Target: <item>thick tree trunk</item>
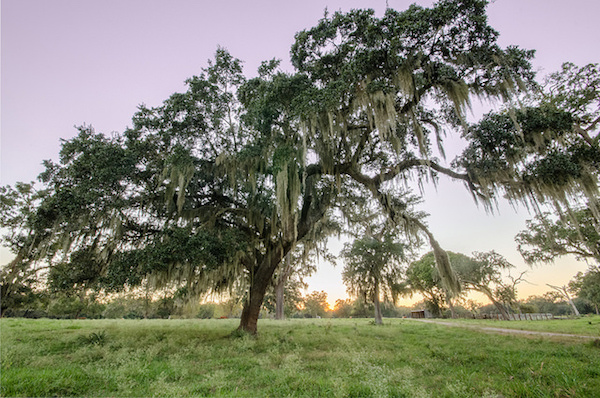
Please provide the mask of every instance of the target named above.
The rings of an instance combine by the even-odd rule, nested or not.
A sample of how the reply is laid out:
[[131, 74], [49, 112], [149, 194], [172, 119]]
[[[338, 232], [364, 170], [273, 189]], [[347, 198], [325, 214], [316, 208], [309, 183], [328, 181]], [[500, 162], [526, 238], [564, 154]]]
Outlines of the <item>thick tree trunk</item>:
[[266, 291], [269, 281], [262, 280], [257, 282], [255, 278], [250, 288], [250, 295], [248, 299], [244, 304], [238, 329], [252, 334], [257, 334], [257, 324]]
[[325, 204], [326, 200], [318, 206], [314, 208], [311, 207], [312, 199], [311, 195], [306, 195], [304, 200], [300, 218], [297, 228], [297, 235], [292, 239], [288, 236], [283, 245], [276, 244], [270, 245], [263, 259], [253, 274], [248, 298], [244, 305], [238, 329], [253, 334], [257, 334], [257, 325], [258, 319], [266, 291], [272, 280], [275, 271], [280, 264], [283, 258], [290, 250], [295, 242], [300, 241], [313, 228], [316, 223], [324, 217], [327, 207]]
[[[282, 260], [284, 251], [283, 247], [279, 247], [272, 250], [266, 255], [261, 263], [257, 268], [252, 278], [247, 301], [244, 304], [238, 329], [254, 335], [257, 334], [257, 324], [266, 291], [273, 277], [275, 270]], [[289, 251], [289, 246], [285, 252]]]
[[487, 287], [481, 286], [475, 286], [475, 290], [480, 292], [486, 295], [488, 298], [497, 309], [504, 320], [510, 320], [510, 316], [509, 313], [505, 307], [495, 299], [493, 294]]
[[378, 326], [383, 324], [382, 320], [382, 316], [380, 303], [379, 296], [379, 286], [376, 284], [374, 293], [373, 298], [375, 313], [375, 322]]
[[490, 299], [494, 305], [498, 310], [502, 316], [504, 320], [510, 320], [510, 316], [508, 312], [504, 306], [491, 297], [490, 298]]

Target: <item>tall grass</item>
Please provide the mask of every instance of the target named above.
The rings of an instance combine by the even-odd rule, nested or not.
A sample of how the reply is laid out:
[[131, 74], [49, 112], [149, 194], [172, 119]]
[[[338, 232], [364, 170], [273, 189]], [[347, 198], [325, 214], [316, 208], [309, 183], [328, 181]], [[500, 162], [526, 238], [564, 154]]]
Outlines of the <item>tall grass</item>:
[[2, 372], [0, 392], [2, 396], [89, 396], [93, 397], [198, 396], [226, 396], [247, 397], [268, 396], [387, 397], [596, 397], [600, 391], [600, 348], [588, 341], [491, 335], [472, 330], [400, 320], [385, 320], [384, 326], [374, 326], [367, 320], [316, 320], [260, 321], [260, 335], [256, 338], [245, 335], [230, 337], [237, 324], [236, 320], [83, 320], [74, 321], [2, 319], [0, 323]]

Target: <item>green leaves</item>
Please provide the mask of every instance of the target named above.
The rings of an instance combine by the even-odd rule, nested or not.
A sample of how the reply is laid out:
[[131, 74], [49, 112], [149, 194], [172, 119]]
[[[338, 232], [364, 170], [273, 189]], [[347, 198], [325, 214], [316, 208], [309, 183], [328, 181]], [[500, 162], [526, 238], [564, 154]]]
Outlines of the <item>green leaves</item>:
[[345, 262], [342, 277], [348, 291], [355, 296], [365, 296], [371, 298], [374, 292], [380, 289], [384, 295], [395, 301], [399, 292], [395, 289], [400, 281], [403, 268], [401, 264], [406, 260], [406, 249], [404, 244], [394, 241], [390, 235], [386, 235], [382, 240], [369, 236], [356, 239], [351, 243], [346, 244], [341, 254]]
[[598, 231], [598, 222], [590, 208], [586, 207], [581, 207], [575, 209], [559, 218], [554, 218], [548, 213], [539, 214], [532, 220], [527, 221], [527, 229], [520, 232], [515, 238], [520, 253], [529, 264], [550, 262], [563, 255], [572, 254], [581, 259], [591, 258], [600, 259], [600, 235]]
[[547, 102], [556, 107], [572, 114], [576, 120], [588, 129], [593, 130], [597, 124], [600, 113], [600, 69], [598, 64], [589, 64], [582, 67], [579, 67], [569, 62], [562, 64], [562, 69], [549, 75], [545, 83], [547, 91], [543, 97], [543, 101]]
[[596, 314], [600, 305], [600, 269], [598, 266], [594, 267], [592, 265], [585, 273], [579, 272], [569, 284], [569, 289], [577, 294], [581, 298], [589, 302], [596, 307]]

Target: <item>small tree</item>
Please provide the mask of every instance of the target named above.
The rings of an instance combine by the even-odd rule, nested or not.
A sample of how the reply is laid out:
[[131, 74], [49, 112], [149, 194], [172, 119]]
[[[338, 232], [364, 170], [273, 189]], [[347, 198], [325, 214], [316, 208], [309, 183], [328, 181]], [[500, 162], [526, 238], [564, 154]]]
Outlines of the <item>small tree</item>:
[[[276, 279], [276, 283], [272, 291], [268, 292], [265, 298], [264, 307], [271, 313], [275, 313], [275, 320], [281, 320], [290, 316], [298, 311], [304, 301], [302, 290], [309, 286], [296, 276], [293, 274], [282, 284], [280, 279]], [[279, 274], [276, 278], [280, 278]]]
[[472, 258], [460, 254], [461, 261], [455, 261], [455, 268], [465, 288], [482, 293], [490, 300], [504, 318], [508, 320], [510, 308], [516, 301], [516, 286], [521, 280], [522, 275], [518, 278], [511, 278], [511, 283], [504, 282], [503, 277], [503, 272], [515, 267], [502, 256], [494, 251], [481, 253], [475, 252]]
[[[508, 319], [511, 306], [516, 302], [516, 285], [521, 281], [522, 275], [517, 278], [507, 277], [512, 281], [509, 283], [504, 281], [503, 272], [513, 267], [506, 259], [493, 251], [483, 253], [474, 253], [472, 258], [460, 253], [448, 252], [451, 264], [457, 275], [463, 291], [471, 290], [483, 293], [492, 303], [503, 318]], [[441, 315], [445, 304], [452, 305], [452, 299], [457, 296], [450, 294], [441, 282], [435, 266], [433, 253], [428, 253], [419, 260], [412, 263], [407, 270], [407, 283], [410, 288], [423, 294], [434, 314]]]
[[406, 260], [405, 245], [394, 241], [392, 237], [386, 234], [380, 237], [366, 237], [354, 240], [351, 244], [346, 244], [342, 252], [345, 262], [345, 266], [342, 272], [342, 277], [349, 293], [355, 297], [364, 296], [373, 302], [375, 309], [375, 324], [382, 324], [381, 303], [382, 297], [389, 298], [395, 303], [400, 291], [399, 287], [403, 272], [402, 262]]
[[329, 306], [327, 302], [327, 293], [323, 291], [313, 291], [304, 298], [304, 311], [307, 316], [314, 317], [324, 317], [329, 310]]

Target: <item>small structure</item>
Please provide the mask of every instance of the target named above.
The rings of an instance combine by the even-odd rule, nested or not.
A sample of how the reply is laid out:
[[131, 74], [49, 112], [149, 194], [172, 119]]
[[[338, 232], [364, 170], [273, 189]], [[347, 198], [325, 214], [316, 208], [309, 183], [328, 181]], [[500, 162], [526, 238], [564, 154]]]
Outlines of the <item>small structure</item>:
[[418, 318], [416, 319], [425, 318], [432, 318], [432, 315], [428, 310], [424, 309], [422, 310], [417, 310], [411, 311], [410, 316], [412, 318]]

